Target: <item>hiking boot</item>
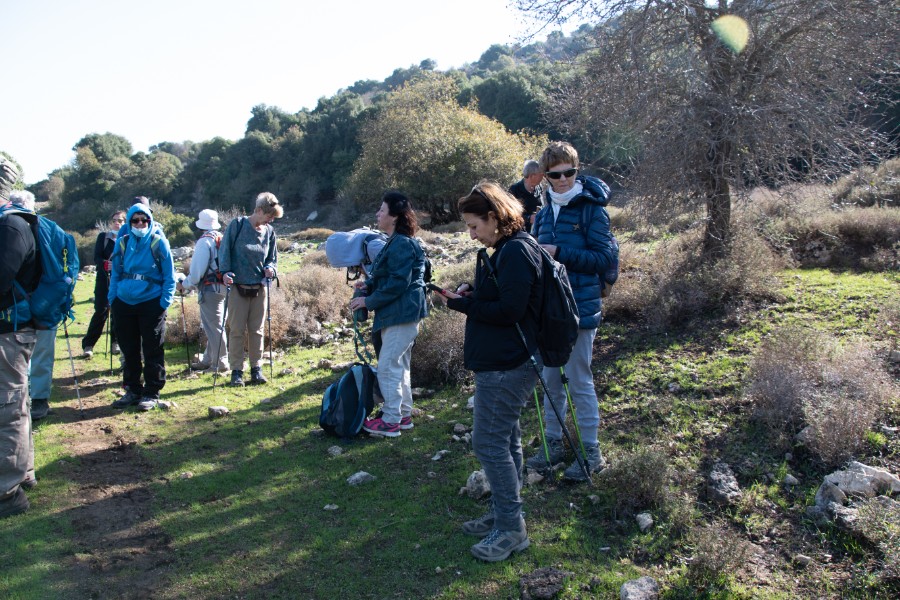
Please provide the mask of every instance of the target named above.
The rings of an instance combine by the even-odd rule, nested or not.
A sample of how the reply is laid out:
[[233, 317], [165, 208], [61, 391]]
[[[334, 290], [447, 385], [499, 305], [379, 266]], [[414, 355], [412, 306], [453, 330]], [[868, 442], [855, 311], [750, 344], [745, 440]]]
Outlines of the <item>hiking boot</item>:
[[83, 349], [82, 359], [83, 358], [88, 359], [92, 358], [93, 354], [93, 348], [91, 347], [87, 347]]
[[235, 387], [244, 387], [243, 370], [233, 370], [232, 372], [231, 379], [228, 385]]
[[388, 437], [397, 437], [401, 435], [399, 424], [394, 424], [388, 423], [379, 418], [364, 421], [363, 430], [373, 435]]
[[36, 487], [38, 483], [36, 477], [31, 477], [24, 480], [20, 483], [20, 486], [27, 490], [32, 489]]
[[[602, 455], [598, 445], [590, 446], [586, 445], [585, 448], [588, 471], [592, 474], [601, 471], [606, 466], [606, 462]], [[565, 469], [563, 476], [567, 480], [580, 482], [588, 479], [576, 460]]]
[[0, 518], [4, 518], [9, 517], [23, 513], [27, 511], [30, 505], [27, 496], [19, 485], [14, 495], [4, 500], [0, 501]]
[[249, 385], [259, 385], [266, 384], [268, 381], [262, 374], [260, 366], [251, 368]]
[[120, 353], [120, 348], [117, 342], [112, 342], [110, 348], [110, 353], [114, 355], [116, 355]]
[[398, 425], [399, 429], [404, 430], [410, 430], [414, 428], [414, 425], [411, 416], [401, 417], [401, 420]]
[[191, 370], [200, 371], [204, 371], [210, 368], [210, 365], [206, 363], [199, 361], [191, 362], [190, 366]]
[[463, 532], [468, 535], [473, 535], [483, 537], [487, 535], [492, 531], [495, 520], [493, 510], [476, 519], [468, 521], [463, 523], [462, 528]]
[[112, 408], [123, 409], [141, 402], [141, 395], [135, 393], [128, 389], [124, 395], [112, 403]]
[[493, 528], [484, 539], [471, 547], [471, 553], [477, 558], [489, 562], [495, 562], [505, 560], [514, 552], [521, 551], [527, 548], [531, 543], [524, 528], [520, 531], [503, 531]]
[[30, 413], [32, 421], [38, 421], [54, 413], [50, 407], [47, 399], [32, 399], [32, 405]]
[[146, 396], [141, 399], [137, 406], [138, 410], [143, 411], [148, 411], [157, 408], [159, 400], [158, 396]]
[[562, 440], [547, 438], [547, 449], [550, 460], [548, 464], [543, 445], [539, 447], [537, 453], [533, 456], [526, 460], [526, 466], [530, 469], [537, 471], [549, 470], [555, 465], [563, 461], [565, 457], [566, 453], [565, 447]]

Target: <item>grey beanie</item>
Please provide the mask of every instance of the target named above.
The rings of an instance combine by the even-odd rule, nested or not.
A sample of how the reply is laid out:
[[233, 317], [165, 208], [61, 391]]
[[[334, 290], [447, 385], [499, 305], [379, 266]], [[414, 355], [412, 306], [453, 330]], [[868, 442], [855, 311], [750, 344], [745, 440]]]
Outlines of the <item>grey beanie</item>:
[[19, 172], [13, 163], [1, 157], [0, 158], [0, 198], [3, 202], [7, 202], [13, 187], [17, 182], [19, 178]]

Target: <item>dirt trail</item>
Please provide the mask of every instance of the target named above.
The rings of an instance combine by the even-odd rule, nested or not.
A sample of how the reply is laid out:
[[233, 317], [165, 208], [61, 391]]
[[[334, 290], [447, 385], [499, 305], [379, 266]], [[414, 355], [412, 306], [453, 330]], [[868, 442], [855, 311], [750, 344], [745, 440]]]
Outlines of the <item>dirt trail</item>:
[[[64, 588], [72, 591], [71, 597], [92, 598], [153, 598], [164, 585], [173, 555], [169, 539], [152, 518], [152, 494], [149, 485], [153, 478], [152, 470], [136, 450], [136, 441], [124, 438], [112, 425], [113, 409], [109, 407], [108, 385], [82, 389], [84, 409], [83, 417], [77, 409], [77, 403], [68, 403], [72, 410], [59, 406], [56, 411], [65, 431], [66, 445], [73, 459], [64, 461], [62, 476], [76, 485], [69, 509], [60, 515], [72, 525], [75, 550], [61, 577]], [[72, 383], [70, 379], [56, 384], [62, 387]], [[90, 397], [91, 390], [99, 392]]]

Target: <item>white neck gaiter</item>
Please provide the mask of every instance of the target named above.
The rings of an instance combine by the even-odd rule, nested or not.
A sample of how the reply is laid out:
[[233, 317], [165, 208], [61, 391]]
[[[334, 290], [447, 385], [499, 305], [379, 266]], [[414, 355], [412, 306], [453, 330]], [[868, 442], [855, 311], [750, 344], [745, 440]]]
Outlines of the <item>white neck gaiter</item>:
[[551, 186], [549, 194], [552, 204], [551, 204], [554, 215], [554, 222], [558, 215], [560, 206], [565, 206], [583, 191], [583, 185], [579, 182], [576, 181], [572, 188], [567, 192], [560, 194], [553, 191]]

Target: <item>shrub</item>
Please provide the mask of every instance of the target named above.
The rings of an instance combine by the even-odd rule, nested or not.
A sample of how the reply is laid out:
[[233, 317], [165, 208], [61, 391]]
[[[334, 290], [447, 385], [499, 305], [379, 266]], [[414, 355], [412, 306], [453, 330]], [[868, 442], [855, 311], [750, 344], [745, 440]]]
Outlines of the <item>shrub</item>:
[[99, 230], [91, 230], [84, 234], [74, 231], [66, 231], [73, 236], [78, 252], [79, 262], [82, 269], [86, 266], [94, 264], [94, 251], [96, 240]]
[[335, 232], [331, 229], [320, 227], [311, 227], [297, 232], [292, 236], [298, 239], [309, 240], [319, 240], [323, 241]]
[[885, 580], [900, 583], [900, 512], [895, 505], [876, 498], [863, 502], [859, 507], [858, 527], [863, 532], [865, 538], [877, 544], [882, 556], [882, 564], [881, 577]]
[[724, 584], [729, 574], [733, 573], [745, 563], [750, 551], [750, 544], [737, 533], [726, 527], [713, 523], [694, 530], [690, 536], [694, 551], [688, 566], [687, 579], [696, 586], [708, 586], [716, 584]]
[[599, 474], [603, 485], [615, 495], [617, 510], [630, 514], [647, 508], [664, 506], [672, 472], [667, 456], [663, 451], [650, 447], [643, 447], [619, 457], [608, 467]]
[[[777, 293], [777, 278], [775, 274], [782, 266], [781, 262], [761, 239], [747, 227], [736, 226], [732, 248], [729, 256], [713, 263], [704, 262], [700, 249], [703, 232], [696, 229], [661, 243], [643, 257], [625, 256], [620, 260], [624, 272], [621, 282], [617, 283], [608, 302], [608, 314], [641, 312], [651, 329], [666, 329], [705, 312], [722, 308], [733, 302], [750, 298], [774, 298]], [[637, 262], [633, 266], [625, 260]]]
[[827, 465], [837, 464], [850, 456], [865, 443], [865, 436], [882, 411], [893, 390], [871, 349], [861, 344], [851, 344], [842, 348], [824, 335], [794, 327], [776, 331], [761, 347], [751, 363], [747, 391], [756, 408], [756, 416], [777, 435], [791, 435], [804, 423], [810, 426], [809, 447]]
[[163, 229], [170, 245], [173, 248], [192, 245], [196, 236], [190, 228], [195, 219], [191, 216], [174, 212], [171, 206], [164, 203], [156, 202], [151, 202], [151, 209], [153, 213], [153, 219], [158, 222]]
[[436, 307], [420, 325], [420, 330], [412, 356], [411, 375], [414, 386], [461, 385], [469, 375], [463, 364], [463, 349], [465, 330], [465, 315], [456, 311]]
[[834, 186], [833, 195], [834, 202], [838, 204], [852, 204], [860, 206], [900, 206], [900, 157], [884, 162], [876, 168], [865, 166], [855, 173], [847, 176], [842, 179]]

